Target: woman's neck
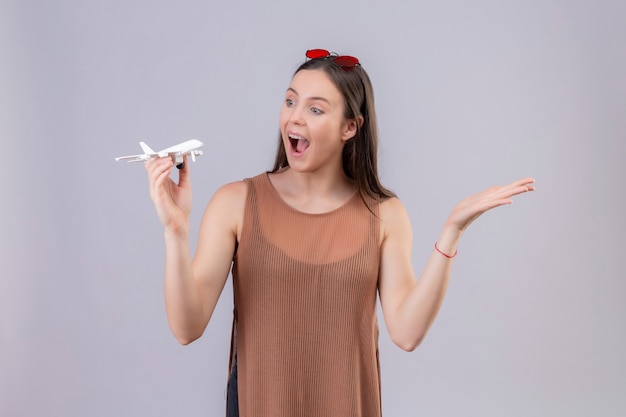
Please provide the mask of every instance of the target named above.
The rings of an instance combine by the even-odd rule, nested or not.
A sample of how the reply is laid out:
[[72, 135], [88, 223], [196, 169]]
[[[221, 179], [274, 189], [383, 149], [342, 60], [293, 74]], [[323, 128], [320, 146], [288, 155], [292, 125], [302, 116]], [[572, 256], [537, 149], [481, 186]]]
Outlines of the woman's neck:
[[309, 213], [321, 213], [333, 210], [346, 203], [356, 192], [356, 185], [346, 177], [343, 171], [336, 173], [317, 173], [298, 172], [288, 167], [276, 173], [270, 175], [270, 181], [282, 199], [291, 206], [301, 211]]

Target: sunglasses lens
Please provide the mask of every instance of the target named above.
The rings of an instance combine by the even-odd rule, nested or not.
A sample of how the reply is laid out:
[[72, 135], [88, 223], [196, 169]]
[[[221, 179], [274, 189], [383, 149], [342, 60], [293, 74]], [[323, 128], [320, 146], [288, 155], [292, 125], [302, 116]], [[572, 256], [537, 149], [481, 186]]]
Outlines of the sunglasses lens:
[[305, 56], [309, 59], [315, 59], [332, 58], [336, 64], [344, 68], [352, 68], [359, 65], [359, 61], [356, 57], [350, 56], [338, 56], [334, 53], [330, 53], [329, 51], [322, 49], [312, 49], [307, 51]]
[[359, 60], [357, 58], [350, 56], [338, 56], [335, 60], [336, 63], [341, 66], [345, 68], [350, 68], [354, 67], [359, 64]]
[[315, 59], [327, 57], [330, 55], [329, 51], [322, 49], [314, 49], [310, 50], [307, 50], [306, 55], [307, 58], [311, 59]]

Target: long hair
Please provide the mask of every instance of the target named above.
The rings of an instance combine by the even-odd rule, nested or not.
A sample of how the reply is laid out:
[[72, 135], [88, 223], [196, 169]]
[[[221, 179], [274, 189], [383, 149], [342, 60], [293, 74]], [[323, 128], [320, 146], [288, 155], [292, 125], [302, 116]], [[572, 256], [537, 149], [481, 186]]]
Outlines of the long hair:
[[[348, 120], [363, 116], [363, 124], [357, 123], [357, 130], [356, 135], [345, 143], [342, 153], [342, 164], [345, 175], [354, 182], [362, 200], [371, 211], [371, 206], [367, 203], [366, 196], [378, 201], [383, 201], [396, 195], [382, 185], [378, 177], [377, 164], [377, 152], [378, 142], [377, 125], [372, 84], [367, 74], [360, 65], [350, 68], [344, 68], [339, 65], [332, 58], [308, 60], [299, 66], [294, 75], [303, 70], [323, 70], [328, 76], [341, 93], [344, 99], [344, 118]], [[281, 135], [279, 132], [278, 145], [274, 166], [270, 172], [275, 172], [289, 165]]]

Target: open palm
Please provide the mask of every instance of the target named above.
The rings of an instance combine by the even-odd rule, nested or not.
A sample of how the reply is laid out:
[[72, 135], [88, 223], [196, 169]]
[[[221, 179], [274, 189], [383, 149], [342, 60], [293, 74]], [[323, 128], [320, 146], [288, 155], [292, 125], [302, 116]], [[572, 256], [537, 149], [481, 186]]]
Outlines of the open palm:
[[530, 191], [534, 191], [534, 178], [525, 178], [513, 182], [504, 186], [494, 186], [466, 198], [456, 205], [447, 221], [456, 227], [462, 232], [475, 220], [480, 216], [487, 211], [500, 206], [513, 203], [512, 197]]

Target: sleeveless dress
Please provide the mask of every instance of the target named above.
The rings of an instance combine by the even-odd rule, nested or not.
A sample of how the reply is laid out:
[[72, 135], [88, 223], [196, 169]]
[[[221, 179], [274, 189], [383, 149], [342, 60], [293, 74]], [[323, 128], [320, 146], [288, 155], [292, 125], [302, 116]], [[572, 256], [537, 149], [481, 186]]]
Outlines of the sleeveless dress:
[[[242, 234], [233, 263], [234, 316], [231, 346], [231, 375], [235, 377], [239, 416], [247, 417], [381, 417], [380, 376], [376, 303], [380, 254], [379, 241], [379, 219], [370, 211], [357, 193], [341, 207], [327, 213], [309, 214], [298, 211], [285, 203], [271, 184], [268, 173], [246, 180], [248, 190]], [[368, 202], [374, 213], [378, 215], [378, 203], [373, 199]]]

